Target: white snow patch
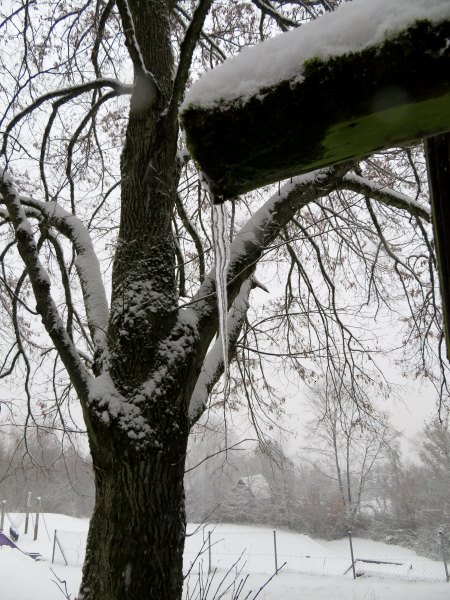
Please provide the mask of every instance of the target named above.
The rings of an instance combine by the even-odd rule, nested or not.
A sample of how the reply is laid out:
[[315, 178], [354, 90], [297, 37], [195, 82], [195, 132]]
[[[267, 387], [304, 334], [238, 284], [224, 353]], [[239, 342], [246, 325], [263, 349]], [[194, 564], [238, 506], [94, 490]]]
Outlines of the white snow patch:
[[381, 42], [393, 36], [419, 20], [427, 19], [436, 24], [450, 18], [450, 0], [355, 0], [340, 5], [338, 9], [296, 29], [267, 40], [252, 47], [246, 48], [237, 56], [229, 59], [204, 75], [191, 87], [182, 106], [182, 111], [192, 105], [206, 108], [222, 102], [229, 102], [239, 99], [243, 101], [257, 94], [259, 90], [272, 86], [284, 80], [301, 80], [303, 62], [313, 58], [326, 59], [333, 56], [341, 56], [350, 52], [358, 51]]

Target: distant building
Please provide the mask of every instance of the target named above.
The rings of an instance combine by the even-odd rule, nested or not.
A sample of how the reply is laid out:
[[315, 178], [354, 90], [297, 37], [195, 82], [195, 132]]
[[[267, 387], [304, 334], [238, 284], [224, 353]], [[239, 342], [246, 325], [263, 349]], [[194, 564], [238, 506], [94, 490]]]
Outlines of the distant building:
[[269, 485], [265, 477], [261, 473], [256, 475], [252, 475], [240, 478], [237, 483], [234, 489], [235, 492], [246, 493], [246, 492], [253, 498], [259, 500], [266, 500], [270, 498], [271, 494]]

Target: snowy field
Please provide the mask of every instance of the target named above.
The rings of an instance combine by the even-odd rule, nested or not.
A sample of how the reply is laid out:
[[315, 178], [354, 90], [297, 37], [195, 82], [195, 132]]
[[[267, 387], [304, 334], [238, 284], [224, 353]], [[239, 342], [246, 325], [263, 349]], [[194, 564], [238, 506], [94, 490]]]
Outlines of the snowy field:
[[[450, 583], [429, 580], [444, 577], [442, 564], [418, 557], [411, 550], [356, 538], [353, 543], [356, 561], [356, 570], [361, 576], [353, 580], [347, 539], [330, 542], [313, 540], [305, 535], [278, 531], [276, 537], [278, 567], [287, 562], [279, 574], [274, 577], [258, 596], [259, 600], [400, 600], [448, 600], [450, 596]], [[55, 528], [68, 562], [82, 563], [88, 520], [46, 513], [41, 521], [38, 540], [33, 543], [32, 534], [21, 534], [17, 544], [22, 550], [41, 553], [44, 560], [37, 562], [13, 548], [0, 547], [0, 600], [61, 600], [66, 596], [57, 588], [57, 578], [66, 583], [71, 600], [75, 600], [81, 577], [81, 564], [67, 567], [58, 546], [55, 553], [55, 564], [51, 564]], [[210, 559], [213, 570], [218, 569], [212, 589], [218, 584], [227, 570], [242, 556], [239, 563], [243, 568], [241, 578], [249, 574], [245, 587], [246, 592], [258, 590], [274, 572], [275, 565], [273, 533], [271, 529], [223, 524], [211, 530], [211, 549], [210, 553], [208, 531], [200, 530], [186, 539], [185, 571], [199, 551], [203, 571], [202, 578], [206, 577]], [[198, 575], [198, 560], [192, 572], [191, 587]], [[188, 534], [196, 530], [195, 526], [189, 525]], [[382, 565], [372, 561], [381, 558], [385, 561]], [[411, 581], [408, 577], [420, 580]]]

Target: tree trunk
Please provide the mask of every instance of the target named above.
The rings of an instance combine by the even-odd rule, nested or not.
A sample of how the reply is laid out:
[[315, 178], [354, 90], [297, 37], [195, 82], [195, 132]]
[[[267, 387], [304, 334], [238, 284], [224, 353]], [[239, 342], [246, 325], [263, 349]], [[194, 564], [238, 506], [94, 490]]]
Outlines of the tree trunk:
[[187, 394], [179, 391], [187, 381], [188, 342], [184, 345], [176, 366], [167, 366], [180, 339], [173, 332], [177, 319], [178, 293], [175, 276], [175, 252], [171, 223], [178, 180], [176, 158], [178, 126], [176, 116], [168, 117], [166, 109], [171, 96], [173, 69], [169, 4], [161, 1], [118, 0], [117, 4], [123, 23], [126, 43], [134, 66], [134, 85], [124, 146], [121, 158], [121, 214], [117, 246], [113, 264], [111, 309], [108, 333], [109, 358], [108, 366], [115, 397], [110, 399], [102, 388], [103, 397], [95, 407], [95, 398], [90, 409], [90, 443], [96, 482], [96, 502], [89, 532], [80, 598], [84, 600], [180, 600], [183, 586], [182, 563], [185, 536], [184, 467], [189, 428], [187, 418]]
[[83, 600], [175, 600], [181, 599], [183, 582], [182, 567], [185, 533], [185, 512], [183, 479], [185, 454], [188, 435], [174, 439], [173, 445], [159, 453], [130, 453], [127, 449], [116, 451], [110, 442], [107, 446], [110, 452], [102, 452], [102, 458], [93, 452], [96, 486], [96, 501], [89, 531], [85, 564], [83, 570], [83, 581], [79, 598]]

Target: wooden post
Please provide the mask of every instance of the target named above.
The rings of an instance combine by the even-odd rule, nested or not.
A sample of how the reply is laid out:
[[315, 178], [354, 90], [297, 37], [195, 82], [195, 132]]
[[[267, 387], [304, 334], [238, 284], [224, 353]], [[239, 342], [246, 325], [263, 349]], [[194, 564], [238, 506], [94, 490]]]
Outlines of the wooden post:
[[[437, 24], [411, 23], [402, 30], [381, 42], [342, 55], [310, 59], [303, 63], [299, 56], [298, 71], [289, 78], [265, 88], [265, 81], [250, 97], [222, 99], [204, 105], [189, 101], [188, 95], [181, 116], [189, 150], [200, 166], [216, 201], [232, 199], [247, 191], [323, 167], [360, 159], [382, 149], [394, 147], [439, 134], [450, 129], [450, 55], [448, 51], [449, 20]], [[254, 74], [248, 70], [247, 75], [250, 81]], [[214, 70], [204, 78], [214, 77]], [[339, 29], [339, 15], [335, 25]], [[307, 25], [300, 31], [307, 31]]]
[[38, 536], [39, 518], [39, 517], [41, 510], [41, 498], [39, 497], [37, 498], [38, 506], [36, 516], [34, 531], [34, 541], [36, 541]]
[[352, 533], [349, 529], [348, 533], [350, 546], [351, 558], [352, 564], [353, 578], [356, 579], [355, 562], [354, 558], [354, 554], [352, 540]]
[[24, 533], [27, 534], [28, 532], [29, 520], [29, 516], [31, 504], [31, 492], [28, 492], [27, 498], [26, 509], [25, 526]]
[[273, 530], [273, 534], [274, 550], [275, 569], [275, 574], [278, 574], [278, 562], [277, 549], [276, 532], [277, 531]]
[[1, 507], [0, 526], [0, 531], [3, 531], [4, 527], [4, 523], [6, 504], [6, 499], [3, 499], [1, 503]]

